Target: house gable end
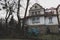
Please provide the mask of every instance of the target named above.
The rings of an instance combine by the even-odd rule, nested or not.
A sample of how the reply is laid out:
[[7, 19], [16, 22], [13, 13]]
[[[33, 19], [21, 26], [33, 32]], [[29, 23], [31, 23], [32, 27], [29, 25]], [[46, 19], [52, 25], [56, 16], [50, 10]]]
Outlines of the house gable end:
[[32, 8], [31, 6], [30, 10], [34, 10], [44, 8], [42, 6], [37, 3], [36, 2], [33, 6], [32, 4]]

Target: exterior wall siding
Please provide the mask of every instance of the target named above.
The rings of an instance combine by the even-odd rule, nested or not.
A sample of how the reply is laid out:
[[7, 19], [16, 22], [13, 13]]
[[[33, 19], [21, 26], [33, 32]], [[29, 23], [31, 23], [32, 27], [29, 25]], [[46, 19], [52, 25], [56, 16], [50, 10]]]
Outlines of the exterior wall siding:
[[27, 21], [27, 25], [39, 25], [44, 25], [44, 17], [40, 17], [39, 19], [40, 23], [35, 23], [33, 24], [32, 22], [32, 18], [28, 19]]
[[49, 17], [46, 17], [46, 18], [42, 16], [42, 17], [39, 18], [40, 22], [39, 20], [39, 23], [32, 23], [32, 18], [30, 18], [26, 21], [27, 23], [27, 25], [58, 25], [58, 23], [57, 16], [53, 16], [52, 19], [52, 23], [49, 23]]
[[45, 24], [46, 25], [58, 25], [58, 23], [57, 16], [53, 16], [52, 19], [52, 23], [49, 23], [49, 17], [46, 17], [45, 21], [46, 19]]

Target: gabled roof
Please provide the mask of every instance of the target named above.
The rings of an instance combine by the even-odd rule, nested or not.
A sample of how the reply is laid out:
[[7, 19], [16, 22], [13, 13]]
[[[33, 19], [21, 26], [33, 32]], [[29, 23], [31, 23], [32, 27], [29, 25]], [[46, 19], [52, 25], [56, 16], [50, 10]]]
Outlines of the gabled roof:
[[40, 7], [40, 8], [44, 8], [42, 6], [37, 3], [35, 3], [35, 5], [34, 3], [30, 9], [31, 11], [32, 7], [34, 7], [36, 5]]

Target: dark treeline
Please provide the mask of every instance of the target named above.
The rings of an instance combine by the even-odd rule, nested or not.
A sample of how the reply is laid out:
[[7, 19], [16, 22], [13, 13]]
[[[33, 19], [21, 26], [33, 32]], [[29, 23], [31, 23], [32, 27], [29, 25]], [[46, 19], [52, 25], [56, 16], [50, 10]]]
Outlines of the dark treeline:
[[[20, 37], [24, 36], [24, 28], [25, 20], [28, 8], [29, 4], [29, 0], [25, 0], [28, 1], [26, 3], [26, 7], [24, 16], [23, 20], [21, 19], [20, 14], [20, 7], [22, 7], [21, 3], [20, 5], [21, 0], [18, 0], [16, 3], [16, 0], [13, 0], [11, 4], [10, 1], [12, 0], [3, 0], [5, 2], [2, 2], [2, 0], [1, 0], [0, 0], [1, 4], [0, 2], [0, 5], [2, 5], [2, 9], [0, 9], [0, 10], [4, 9], [2, 10], [6, 10], [6, 14], [5, 19], [1, 18], [0, 21], [0, 38], [11, 38], [9, 37], [14, 38], [22, 38]], [[13, 15], [13, 13], [18, 13], [16, 14], [17, 16], [18, 21], [14, 20]], [[16, 11], [14, 10], [17, 9]], [[10, 21], [8, 20], [10, 19]], [[11, 17], [12, 18], [10, 18], [10, 17]], [[22, 21], [22, 22], [21, 23], [21, 21]], [[22, 25], [21, 26], [21, 24], [22, 24]]]
[[11, 37], [11, 38], [19, 36], [18, 35], [17, 30], [18, 32], [17, 27], [17, 21], [13, 19], [13, 16], [10, 21], [7, 23], [8, 25], [7, 24], [8, 28], [6, 30], [6, 24], [5, 19], [0, 19], [0, 38]]

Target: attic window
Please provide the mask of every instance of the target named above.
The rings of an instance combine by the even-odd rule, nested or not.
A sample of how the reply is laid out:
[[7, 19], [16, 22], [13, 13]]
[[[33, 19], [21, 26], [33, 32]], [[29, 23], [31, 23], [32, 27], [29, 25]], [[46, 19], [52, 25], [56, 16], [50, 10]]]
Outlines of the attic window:
[[38, 15], [40, 12], [41, 11], [38, 11]]
[[37, 6], [34, 7], [37, 8]]

